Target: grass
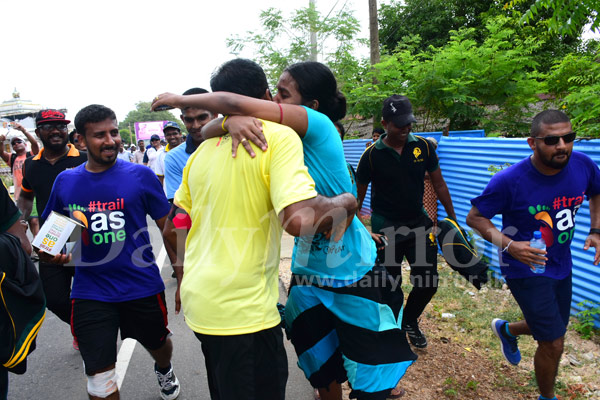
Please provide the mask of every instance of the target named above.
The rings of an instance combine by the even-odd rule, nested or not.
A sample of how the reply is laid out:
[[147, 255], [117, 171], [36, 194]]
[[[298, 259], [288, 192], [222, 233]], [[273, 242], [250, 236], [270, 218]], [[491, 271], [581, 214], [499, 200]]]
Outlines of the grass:
[[[490, 327], [491, 319], [499, 318], [514, 322], [522, 319], [522, 314], [510, 292], [500, 281], [492, 279], [480, 292], [457, 273], [451, 270], [440, 257], [439, 261], [440, 283], [439, 289], [425, 312], [427, 318], [444, 327], [444, 332], [451, 332], [453, 342], [478, 352], [500, 366], [506, 363], [501, 353], [500, 344]], [[557, 392], [564, 399], [576, 400], [585, 398], [583, 385], [568, 383], [572, 375], [577, 374], [570, 365], [559, 367], [559, 374], [556, 386]], [[537, 393], [537, 387], [533, 370], [525, 384], [517, 382], [512, 378], [504, 375], [499, 367], [496, 373], [495, 382], [499, 385], [513, 388], [515, 392], [527, 394]], [[456, 398], [463, 390], [476, 391], [479, 383], [475, 381], [468, 382], [466, 388], [457, 386], [455, 378], [449, 377], [444, 381], [444, 394], [449, 398]], [[523, 359], [522, 363], [532, 364], [532, 359], [538, 346], [531, 336], [522, 336], [519, 341], [519, 346]], [[402, 288], [407, 295], [411, 289], [408, 277], [408, 271], [405, 271]], [[578, 321], [574, 318], [567, 335], [581, 335], [576, 331]], [[590, 337], [597, 344], [598, 330], [591, 332], [585, 331], [584, 339]], [[455, 318], [441, 319], [442, 312], [454, 314]], [[564, 352], [572, 353], [573, 349], [567, 347]]]

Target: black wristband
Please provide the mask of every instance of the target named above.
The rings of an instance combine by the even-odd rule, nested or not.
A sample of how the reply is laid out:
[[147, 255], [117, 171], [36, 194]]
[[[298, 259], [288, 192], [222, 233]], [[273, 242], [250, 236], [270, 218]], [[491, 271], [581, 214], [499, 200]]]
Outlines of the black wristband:
[[589, 235], [594, 234], [600, 234], [600, 229], [598, 228], [591, 228], [589, 232]]

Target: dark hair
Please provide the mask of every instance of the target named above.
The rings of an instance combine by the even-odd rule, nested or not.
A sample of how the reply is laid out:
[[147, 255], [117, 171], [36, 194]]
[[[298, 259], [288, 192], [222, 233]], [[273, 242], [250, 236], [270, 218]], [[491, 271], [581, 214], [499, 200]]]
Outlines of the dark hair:
[[308, 103], [313, 100], [319, 101], [318, 111], [328, 116], [333, 121], [337, 121], [343, 118], [346, 114], [346, 98], [338, 89], [335, 77], [329, 68], [325, 65], [321, 63], [313, 61], [294, 63], [283, 71], [288, 72], [296, 82], [304, 104]]
[[69, 134], [69, 141], [71, 144], [75, 144], [75, 137], [74, 139], [76, 132], [77, 134], [77, 129], [73, 129]]
[[263, 69], [256, 63], [248, 59], [239, 58], [223, 63], [211, 76], [210, 86], [213, 92], [221, 91], [225, 91], [260, 99], [264, 96], [268, 88], [268, 84], [266, 76]]
[[335, 125], [339, 132], [342, 140], [344, 140], [345, 134], [345, 129], [343, 125], [340, 121], [336, 121], [332, 123]]
[[537, 137], [541, 133], [542, 129], [542, 124], [546, 125], [550, 125], [558, 123], [570, 122], [569, 118], [566, 114], [559, 110], [549, 109], [550, 110], [545, 110], [537, 114], [533, 119], [530, 133], [531, 137]]
[[208, 90], [201, 88], [194, 87], [196, 88], [191, 88], [185, 91], [182, 95], [186, 96], [187, 95], [191, 95], [208, 93]]
[[381, 135], [385, 133], [385, 130], [383, 128], [379, 127], [378, 128], [374, 128], [372, 132], [373, 133], [377, 133]]
[[108, 119], [114, 120], [116, 121], [117, 119], [114, 111], [109, 108], [102, 105], [92, 104], [81, 109], [77, 114], [74, 121], [76, 129], [79, 134], [86, 135], [85, 128], [86, 123], [95, 123], [104, 121]]

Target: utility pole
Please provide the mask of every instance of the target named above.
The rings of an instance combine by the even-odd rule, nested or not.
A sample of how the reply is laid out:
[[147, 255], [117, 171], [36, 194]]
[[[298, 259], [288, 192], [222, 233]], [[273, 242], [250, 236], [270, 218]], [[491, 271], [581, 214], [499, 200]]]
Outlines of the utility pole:
[[[312, 20], [310, 28], [310, 61], [317, 61], [317, 42], [316, 25], [315, 27], [316, 21]], [[309, 8], [312, 12], [316, 12], [316, 7], [315, 0], [309, 0]]]
[[380, 62], [379, 36], [378, 31], [377, 0], [369, 0], [369, 20], [370, 42], [370, 62], [372, 66]]

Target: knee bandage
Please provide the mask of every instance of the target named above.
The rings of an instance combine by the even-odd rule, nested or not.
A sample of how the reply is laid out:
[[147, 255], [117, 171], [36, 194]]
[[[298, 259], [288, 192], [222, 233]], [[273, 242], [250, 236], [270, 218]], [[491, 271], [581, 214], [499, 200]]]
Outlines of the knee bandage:
[[114, 368], [110, 370], [91, 376], [87, 376], [87, 389], [89, 394], [96, 397], [105, 398], [118, 390], [117, 381], [117, 376]]

